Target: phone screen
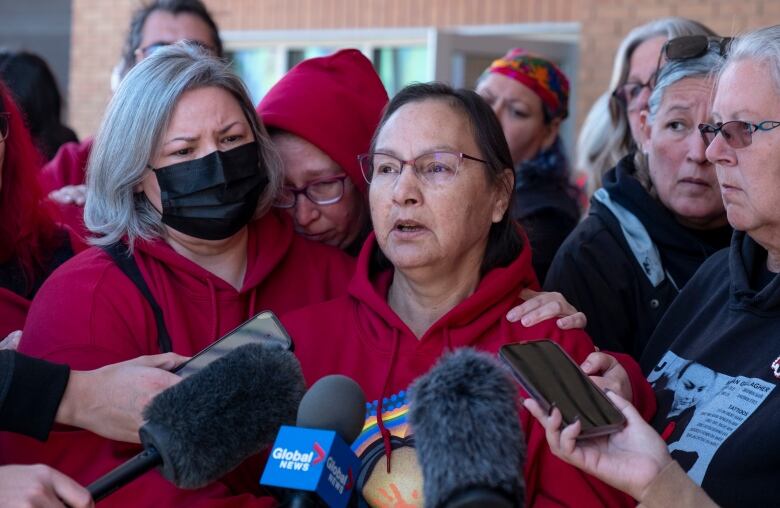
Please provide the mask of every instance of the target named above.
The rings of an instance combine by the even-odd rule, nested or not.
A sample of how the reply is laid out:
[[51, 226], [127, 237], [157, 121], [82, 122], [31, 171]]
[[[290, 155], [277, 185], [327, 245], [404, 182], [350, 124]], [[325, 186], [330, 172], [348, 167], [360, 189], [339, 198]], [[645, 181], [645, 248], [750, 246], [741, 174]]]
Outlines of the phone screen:
[[549, 340], [540, 340], [506, 345], [500, 348], [500, 357], [509, 364], [519, 382], [534, 399], [547, 411], [553, 401], [561, 412], [565, 424], [573, 423], [578, 416], [581, 421], [582, 429], [581, 436], [585, 437], [606, 434], [620, 429], [625, 421], [624, 415], [588, 377], [559, 345]]
[[270, 347], [277, 347], [281, 349], [292, 350], [294, 344], [274, 314], [270, 311], [263, 311], [256, 315], [203, 350], [173, 371], [181, 377], [188, 377], [218, 358], [243, 345], [253, 343], [261, 343]]

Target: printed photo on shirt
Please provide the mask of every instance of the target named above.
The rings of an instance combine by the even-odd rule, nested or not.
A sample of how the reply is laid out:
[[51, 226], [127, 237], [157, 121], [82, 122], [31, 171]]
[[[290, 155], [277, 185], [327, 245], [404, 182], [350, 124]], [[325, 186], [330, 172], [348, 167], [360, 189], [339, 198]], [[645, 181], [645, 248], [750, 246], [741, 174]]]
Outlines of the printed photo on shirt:
[[694, 481], [701, 484], [711, 461], [720, 446], [743, 422], [749, 418], [773, 390], [775, 386], [760, 379], [741, 376], [734, 377], [715, 371], [707, 366], [678, 356], [670, 351], [666, 353], [650, 374], [648, 380], [654, 389], [658, 403], [658, 408], [653, 424], [667, 442], [671, 454]]

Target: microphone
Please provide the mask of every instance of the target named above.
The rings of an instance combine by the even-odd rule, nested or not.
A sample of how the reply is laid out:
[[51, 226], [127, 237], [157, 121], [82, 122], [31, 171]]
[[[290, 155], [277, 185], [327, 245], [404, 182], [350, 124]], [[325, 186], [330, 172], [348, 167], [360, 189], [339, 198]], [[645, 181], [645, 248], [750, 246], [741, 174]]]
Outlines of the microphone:
[[426, 508], [469, 508], [474, 507], [515, 508], [523, 506], [525, 491], [523, 473], [525, 442], [518, 418], [517, 392], [514, 382], [493, 356], [465, 347], [442, 357], [430, 371], [416, 380], [409, 390], [409, 420], [414, 432], [416, 452], [423, 474], [423, 491]]
[[190, 489], [200, 488], [216, 480], [233, 469], [250, 456], [269, 446], [281, 424], [292, 422], [299, 402], [306, 388], [299, 362], [291, 352], [249, 343], [215, 360], [198, 372], [158, 394], [143, 411], [146, 422], [138, 431], [145, 450], [86, 487], [96, 502], [157, 466], [164, 477], [178, 487]]
[[344, 508], [350, 500], [360, 462], [349, 446], [361, 432], [365, 419], [366, 410], [364, 393], [358, 384], [350, 378], [340, 375], [321, 377], [304, 396], [298, 411], [296, 427], [282, 425], [260, 480], [260, 485], [290, 489], [283, 505], [293, 508], [322, 506], [324, 504], [332, 508]]

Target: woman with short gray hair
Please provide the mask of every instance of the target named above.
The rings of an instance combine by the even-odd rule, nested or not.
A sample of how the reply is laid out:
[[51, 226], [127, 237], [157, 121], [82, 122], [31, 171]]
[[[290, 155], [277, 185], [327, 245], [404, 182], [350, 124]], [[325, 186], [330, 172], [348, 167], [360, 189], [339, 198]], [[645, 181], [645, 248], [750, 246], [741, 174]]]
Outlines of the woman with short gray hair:
[[[187, 356], [195, 354], [260, 311], [269, 309], [279, 314], [342, 294], [353, 268], [352, 259], [337, 249], [296, 236], [289, 216], [269, 207], [280, 181], [279, 161], [242, 84], [225, 63], [192, 46], [181, 44], [160, 49], [129, 72], [112, 99], [94, 145], [89, 164], [86, 221], [96, 245], [77, 256], [50, 277], [32, 305], [19, 351], [76, 367], [91, 369], [142, 355], [171, 351]], [[84, 484], [112, 469], [139, 450], [82, 431], [52, 432], [45, 445], [3, 436], [0, 462], [47, 462]], [[116, 505], [150, 506], [223, 505], [232, 491], [219, 482], [196, 491], [179, 490], [156, 475], [145, 475], [111, 496]], [[236, 506], [256, 506], [258, 501], [248, 494], [227, 503]]]
[[713, 41], [702, 56], [671, 61], [662, 68], [649, 102], [649, 109], [640, 116], [640, 151], [625, 157], [604, 176], [603, 188], [594, 193], [589, 214], [565, 241], [554, 260], [545, 283], [545, 290], [559, 292], [588, 318], [587, 331], [601, 349], [626, 352], [639, 359], [650, 335], [680, 290], [709, 255], [728, 245], [731, 231], [727, 224], [713, 167], [704, 156], [704, 145], [697, 130], [698, 124], [710, 120], [709, 106], [713, 83], [711, 75], [722, 63], [721, 45]]
[[607, 92], [608, 100], [595, 102], [581, 129], [577, 145], [578, 157], [587, 157], [587, 164], [580, 164], [577, 169], [589, 169], [589, 189], [601, 188], [603, 174], [618, 163], [624, 156], [635, 151], [639, 138], [639, 115], [646, 107], [651, 88], [650, 83], [659, 61], [659, 50], [667, 40], [692, 35], [715, 36], [713, 31], [701, 23], [681, 17], [665, 17], [633, 28], [622, 41], [615, 55], [612, 74]]

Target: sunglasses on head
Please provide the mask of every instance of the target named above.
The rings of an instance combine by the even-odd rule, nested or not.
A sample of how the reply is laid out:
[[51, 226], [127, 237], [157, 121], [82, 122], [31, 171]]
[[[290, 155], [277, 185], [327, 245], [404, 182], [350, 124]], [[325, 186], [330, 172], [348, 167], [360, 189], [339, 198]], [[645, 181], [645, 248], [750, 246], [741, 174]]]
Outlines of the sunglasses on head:
[[705, 145], [709, 146], [718, 134], [719, 132], [729, 146], [736, 149], [747, 147], [752, 143], [752, 136], [755, 131], [770, 131], [780, 126], [780, 121], [771, 121], [767, 120], [757, 124], [741, 121], [731, 121], [714, 125], [704, 124], [699, 124], [698, 128], [700, 132]]
[[617, 87], [613, 92], [612, 96], [625, 106], [639, 96], [644, 88], [652, 90], [655, 86], [661, 68], [661, 64], [665, 57], [666, 61], [684, 60], [701, 57], [712, 48], [717, 50], [719, 55], [723, 56], [727, 54], [732, 38], [724, 38], [713, 36], [697, 35], [675, 37], [666, 42], [661, 49], [655, 71], [645, 83], [639, 82], [628, 82]]
[[668, 61], [677, 61], [698, 58], [704, 55], [709, 51], [717, 51], [717, 55], [725, 57], [727, 54], [733, 38], [725, 37], [698, 35], [689, 35], [674, 38], [667, 41], [663, 46], [660, 53], [655, 71], [651, 78], [652, 86], [654, 86], [661, 68], [661, 64], [664, 58]]

